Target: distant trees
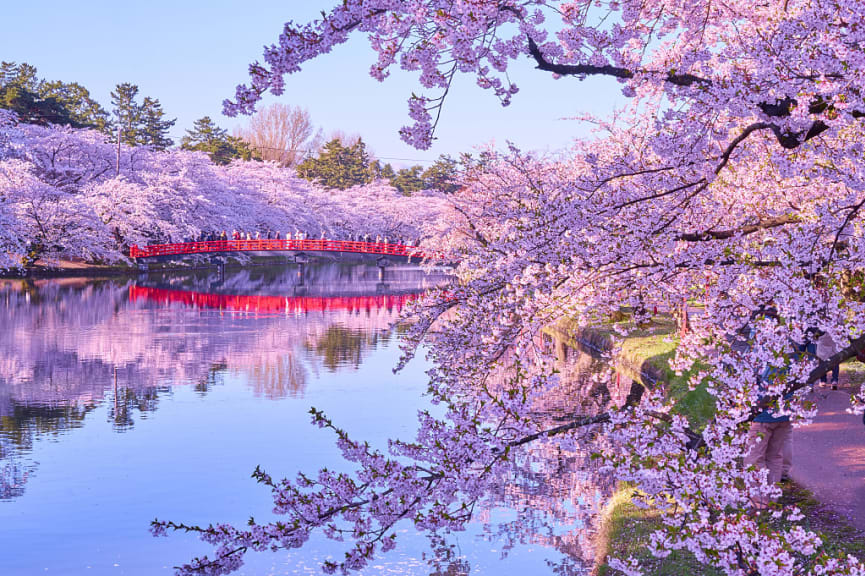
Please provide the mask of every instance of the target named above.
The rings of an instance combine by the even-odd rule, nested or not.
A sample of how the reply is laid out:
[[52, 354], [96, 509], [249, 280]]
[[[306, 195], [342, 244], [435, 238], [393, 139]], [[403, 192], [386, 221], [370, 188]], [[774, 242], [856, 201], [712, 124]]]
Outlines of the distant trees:
[[[395, 169], [391, 164], [375, 159], [360, 136], [338, 131], [332, 132], [329, 141], [322, 147], [322, 131], [314, 125], [308, 110], [287, 104], [275, 103], [260, 109], [251, 119], [246, 127], [236, 130], [233, 136], [207, 116], [198, 119], [179, 143], [182, 149], [206, 152], [215, 163], [226, 164], [235, 159], [272, 161], [284, 167], [294, 168], [300, 176], [329, 188], [344, 189], [380, 180], [388, 182], [406, 196], [428, 188], [451, 193], [458, 189], [457, 173], [470, 165], [443, 155], [428, 168], [417, 165]], [[144, 146], [163, 151], [176, 145], [170, 134], [177, 120], [167, 118], [159, 99], [147, 96], [140, 100], [140, 89], [136, 84], [127, 82], [117, 84], [111, 94], [110, 113], [91, 97], [89, 91], [79, 84], [39, 79], [36, 68], [26, 63], [2, 62], [0, 66], [0, 108], [15, 112], [17, 121], [45, 126], [52, 124], [95, 129], [105, 134], [112, 143], [120, 142], [128, 146]]]
[[[139, 104], [136, 99], [139, 91], [138, 86], [130, 83], [120, 83], [111, 94], [114, 119], [111, 130], [119, 129], [121, 142], [131, 146], [150, 146], [159, 150], [164, 150], [172, 146], [174, 142], [169, 136], [170, 129], [174, 126], [176, 119], [167, 120], [158, 99], [145, 97], [143, 103]], [[112, 138], [116, 143], [116, 135], [112, 133]]]
[[410, 194], [425, 189], [425, 183], [423, 177], [423, 170], [422, 166], [416, 165], [408, 168], [404, 168], [397, 171], [395, 177], [391, 179], [391, 184], [404, 194]]
[[263, 160], [276, 162], [283, 166], [293, 167], [300, 163], [306, 151], [316, 149], [320, 146], [321, 130], [316, 130], [308, 110], [302, 108], [280, 103], [275, 103], [260, 109], [251, 119], [247, 127], [237, 130], [234, 135], [245, 141], [252, 150]]
[[459, 172], [464, 166], [465, 162], [472, 160], [470, 155], [465, 154], [463, 157], [463, 163], [454, 159], [447, 155], [442, 155], [428, 168], [423, 172], [422, 177], [425, 189], [432, 189], [447, 193], [454, 193], [460, 188], [457, 178]]
[[[344, 138], [336, 137], [326, 143], [316, 157], [309, 157], [297, 165], [298, 176], [316, 181], [325, 187], [342, 190], [350, 187], [369, 183], [375, 180], [386, 180], [403, 194], [407, 195], [426, 189], [434, 189], [450, 193], [458, 189], [457, 178], [461, 163], [447, 156], [442, 156], [426, 170], [419, 164], [395, 171], [389, 163], [382, 164], [379, 160], [372, 159], [363, 140], [357, 137], [352, 144], [347, 144]], [[465, 159], [472, 158], [466, 154]]]
[[79, 84], [39, 79], [36, 67], [25, 63], [5, 62], [0, 62], [0, 107], [15, 112], [20, 122], [44, 125], [51, 124], [66, 125], [78, 128], [91, 128], [105, 132], [109, 119], [109, 114], [99, 103], [92, 99], [88, 90]]
[[334, 138], [325, 144], [317, 157], [306, 159], [297, 166], [297, 172], [301, 177], [319, 182], [324, 187], [342, 189], [371, 182], [374, 178], [373, 164], [366, 149], [366, 145], [360, 137], [352, 144], [346, 146], [340, 138]]
[[[427, 225], [438, 229], [448, 221], [449, 203], [437, 192], [404, 196], [382, 180], [346, 191], [328, 190], [297, 177], [295, 171], [270, 162], [231, 162], [220, 166], [203, 154], [175, 149], [163, 151], [120, 144], [119, 172], [116, 161], [117, 147], [96, 131], [18, 123], [10, 112], [0, 109], [0, 269], [31, 266], [38, 258], [47, 262], [61, 258], [82, 258], [91, 262], [119, 260], [126, 246], [199, 236], [202, 231], [241, 229], [284, 232], [302, 230], [316, 236], [324, 232], [330, 237], [342, 237], [363, 232], [410, 238], [424, 237]], [[225, 152], [227, 135], [208, 118], [202, 118], [187, 138], [187, 148], [218, 154]]]
[[192, 131], [187, 129], [187, 135], [181, 139], [181, 148], [186, 150], [201, 151], [207, 153], [214, 162], [221, 165], [228, 164], [232, 159], [252, 160], [254, 155], [248, 144], [239, 138], [229, 135], [226, 130], [217, 126], [209, 116], [205, 116], [195, 121]]

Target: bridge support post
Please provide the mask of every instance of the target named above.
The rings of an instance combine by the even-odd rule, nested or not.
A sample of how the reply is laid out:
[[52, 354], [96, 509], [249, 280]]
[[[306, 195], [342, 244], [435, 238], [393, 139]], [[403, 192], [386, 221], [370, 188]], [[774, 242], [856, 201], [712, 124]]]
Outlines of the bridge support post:
[[385, 257], [382, 256], [377, 259], [376, 264], [379, 269], [379, 281], [384, 283], [386, 274], [386, 268], [390, 266], [391, 262]]
[[304, 286], [306, 265], [309, 261], [308, 255], [303, 253], [295, 254], [294, 260], [298, 267], [298, 280], [299, 278], [298, 286]]

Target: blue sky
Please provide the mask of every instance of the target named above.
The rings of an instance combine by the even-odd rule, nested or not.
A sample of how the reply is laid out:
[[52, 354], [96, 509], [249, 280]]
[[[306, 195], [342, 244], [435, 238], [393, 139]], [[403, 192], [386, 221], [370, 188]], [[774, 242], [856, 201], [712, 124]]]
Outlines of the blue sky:
[[[35, 0], [4, 5], [0, 39], [0, 60], [32, 63], [44, 78], [81, 82], [107, 108], [111, 89], [120, 81], [138, 84], [142, 96], [158, 97], [168, 115], [178, 119], [173, 135], [178, 140], [197, 118], [208, 114], [229, 131], [244, 122], [244, 118], [226, 118], [221, 115], [221, 100], [233, 95], [236, 84], [246, 82], [248, 64], [261, 56], [262, 47], [275, 41], [286, 20], [308, 21], [337, 0], [229, 0], [121, 2], [102, 0]], [[287, 91], [278, 101], [309, 108], [313, 121], [327, 132], [335, 130], [361, 134], [375, 155], [399, 165], [432, 160], [442, 153], [456, 154], [493, 141], [499, 148], [509, 140], [526, 149], [555, 151], [567, 147], [574, 137], [589, 135], [589, 127], [566, 118], [585, 111], [607, 116], [623, 100], [616, 84], [605, 78], [580, 82], [573, 79], [553, 80], [525, 60], [509, 72], [521, 90], [509, 108], [502, 108], [492, 94], [475, 86], [473, 78], [463, 76], [454, 84], [432, 150], [416, 151], [399, 140], [398, 129], [408, 123], [406, 97], [419, 89], [412, 74], [398, 72], [381, 84], [366, 74], [374, 56], [362, 35], [305, 67], [304, 71], [288, 79]]]

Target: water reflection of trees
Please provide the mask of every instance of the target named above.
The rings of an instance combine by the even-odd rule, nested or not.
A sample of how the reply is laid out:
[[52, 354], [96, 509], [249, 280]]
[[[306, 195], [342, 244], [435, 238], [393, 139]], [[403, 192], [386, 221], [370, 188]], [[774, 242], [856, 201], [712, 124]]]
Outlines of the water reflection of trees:
[[[272, 400], [303, 395], [310, 370], [320, 363], [328, 369], [356, 368], [381, 341], [400, 311], [395, 306], [376, 308], [378, 299], [364, 300], [364, 308], [305, 312], [212, 309], [204, 306], [130, 298], [135, 286], [189, 287], [215, 295], [227, 290], [253, 295], [265, 291], [277, 298], [283, 285], [290, 292], [296, 288], [297, 271], [261, 269], [220, 276], [212, 274], [153, 277], [143, 284], [127, 280], [90, 281], [82, 280], [0, 281], [0, 415], [0, 498], [18, 497], [34, 465], [25, 459], [36, 438], [58, 434], [83, 425], [86, 415], [101, 405], [107, 406], [107, 417], [116, 431], [122, 432], [157, 409], [161, 398], [178, 385], [190, 385], [198, 394], [206, 394], [221, 383], [226, 374], [236, 375], [247, 381], [255, 394]], [[364, 266], [309, 266], [309, 276], [330, 286], [318, 286], [307, 278], [301, 291], [322, 294], [317, 301], [327, 302], [328, 294], [352, 295], [367, 289], [378, 297], [389, 292], [377, 285], [377, 268]], [[412, 276], [406, 272], [395, 281], [408, 294]], [[430, 281], [414, 271], [415, 291]]]
[[342, 367], [358, 368], [361, 364], [366, 350], [375, 349], [379, 343], [388, 343], [390, 332], [386, 330], [371, 332], [353, 329], [338, 325], [334, 325], [327, 328], [324, 333], [315, 341], [307, 344], [307, 349], [320, 358], [323, 365], [329, 370], [333, 372]]
[[[584, 428], [572, 433], [593, 436], [593, 443], [575, 440], [568, 443], [559, 438], [554, 442], [539, 441], [523, 449], [506, 472], [498, 478], [488, 496], [477, 505], [476, 521], [482, 524], [482, 538], [494, 543], [503, 556], [508, 556], [517, 545], [541, 546], [557, 553], [549, 554], [546, 563], [553, 574], [564, 576], [584, 575], [591, 572], [595, 551], [596, 523], [605, 502], [613, 488], [611, 480], [583, 447], [603, 442], [598, 429]], [[621, 388], [630, 388], [631, 383], [610, 376], [608, 367], [602, 362], [558, 340], [547, 338], [538, 346], [553, 358], [558, 376], [533, 402], [533, 418], [539, 422], [541, 428], [550, 428], [575, 415], [596, 415], [623, 398]], [[435, 575], [464, 575], [472, 571], [468, 561], [445, 537], [437, 536], [431, 539], [432, 553], [428, 559]], [[490, 387], [504, 386], [508, 376], [507, 367], [496, 371], [486, 384]]]

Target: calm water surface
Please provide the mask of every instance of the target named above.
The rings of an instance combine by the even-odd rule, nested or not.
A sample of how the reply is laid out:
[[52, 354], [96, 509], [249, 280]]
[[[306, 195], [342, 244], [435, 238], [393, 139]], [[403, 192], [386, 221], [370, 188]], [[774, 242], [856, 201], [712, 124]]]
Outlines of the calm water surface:
[[[0, 281], [0, 575], [9, 576], [38, 574], [149, 575], [172, 574], [172, 567], [211, 549], [193, 537], [180, 534], [154, 539], [147, 530], [153, 517], [196, 523], [243, 522], [252, 514], [261, 522], [271, 517], [269, 493], [249, 478], [258, 464], [276, 477], [343, 466], [329, 434], [309, 425], [309, 407], [324, 409], [341, 427], [382, 447], [388, 437], [414, 438], [416, 410], [427, 407], [423, 360], [416, 360], [397, 376], [391, 372], [399, 357], [399, 333], [391, 325], [406, 302], [444, 279], [412, 268], [389, 269], [383, 282], [375, 266], [308, 265], [302, 274], [296, 268], [244, 270], [220, 276], [207, 274], [116, 280]], [[539, 448], [528, 455], [465, 533], [446, 535], [417, 534], [404, 525], [399, 546], [364, 574], [579, 574], [585, 572], [589, 531], [583, 517], [595, 514], [603, 494], [589, 474], [574, 473], [585, 465], [582, 455]], [[241, 575], [319, 574], [318, 562], [343, 555], [341, 545], [315, 537], [300, 552], [249, 555]]]

